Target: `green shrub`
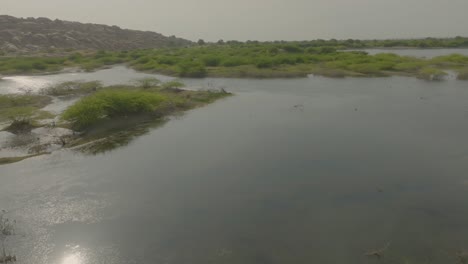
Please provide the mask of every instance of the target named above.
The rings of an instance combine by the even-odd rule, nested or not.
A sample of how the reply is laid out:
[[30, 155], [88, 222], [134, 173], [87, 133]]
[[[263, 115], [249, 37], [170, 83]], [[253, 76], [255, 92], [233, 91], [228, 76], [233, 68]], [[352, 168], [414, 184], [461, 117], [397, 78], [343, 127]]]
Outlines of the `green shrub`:
[[156, 109], [158, 105], [165, 101], [165, 97], [159, 94], [155, 93], [138, 90], [124, 90], [115, 89], [111, 90], [103, 90], [82, 99], [70, 107], [63, 113], [62, 118], [65, 120], [70, 121], [75, 128], [82, 129], [87, 128], [95, 124], [104, 119], [111, 118], [128, 116], [128, 115], [140, 113], [150, 113]]
[[273, 63], [271, 59], [265, 58], [261, 58], [263, 59], [258, 60], [256, 64], [257, 67], [260, 68], [271, 68], [273, 65]]
[[206, 56], [202, 58], [202, 60], [205, 65], [206, 66], [210, 67], [214, 67], [219, 66], [221, 62], [221, 58], [220, 58], [216, 56]]
[[205, 77], [207, 72], [205, 66], [200, 63], [194, 62], [185, 62], [185, 63], [178, 65], [178, 73], [180, 77], [187, 77], [200, 78]]
[[177, 59], [167, 56], [165, 56], [157, 58], [157, 62], [160, 64], [167, 65], [175, 65], [177, 63]]
[[232, 57], [227, 59], [222, 62], [222, 66], [227, 67], [234, 67], [248, 64], [247, 60], [243, 58], [236, 57]]

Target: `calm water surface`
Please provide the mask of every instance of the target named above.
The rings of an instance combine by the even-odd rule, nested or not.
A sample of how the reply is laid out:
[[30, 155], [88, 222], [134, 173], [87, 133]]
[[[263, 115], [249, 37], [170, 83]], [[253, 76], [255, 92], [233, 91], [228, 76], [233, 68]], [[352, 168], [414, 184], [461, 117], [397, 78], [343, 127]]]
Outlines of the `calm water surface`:
[[[192, 88], [223, 87], [237, 95], [199, 109], [193, 110], [138, 138], [126, 146], [104, 154], [90, 156], [64, 151], [0, 167], [0, 209], [7, 209], [9, 217], [17, 220], [16, 235], [7, 239], [7, 248], [17, 255], [20, 263], [57, 264], [130, 263], [240, 263], [245, 264], [306, 263], [377, 263], [363, 255], [368, 251], [381, 248], [390, 243], [382, 263], [456, 263], [456, 251], [468, 248], [468, 84], [460, 81], [432, 82], [400, 77], [376, 79], [333, 79], [312, 77], [292, 80], [250, 80], [226, 79], [185, 80]], [[121, 83], [143, 75], [121, 67], [87, 74], [28, 77], [33, 83], [48, 83], [78, 79], [98, 79], [108, 83]], [[21, 77], [0, 83], [0, 90], [15, 90]]]
[[468, 49], [459, 48], [445, 49], [402, 49], [397, 48], [395, 49], [362, 49], [362, 51], [365, 51], [371, 55], [382, 53], [393, 53], [397, 54], [401, 56], [410, 56], [424, 58], [431, 58], [439, 56], [444, 56], [452, 54], [460, 54], [468, 56]]

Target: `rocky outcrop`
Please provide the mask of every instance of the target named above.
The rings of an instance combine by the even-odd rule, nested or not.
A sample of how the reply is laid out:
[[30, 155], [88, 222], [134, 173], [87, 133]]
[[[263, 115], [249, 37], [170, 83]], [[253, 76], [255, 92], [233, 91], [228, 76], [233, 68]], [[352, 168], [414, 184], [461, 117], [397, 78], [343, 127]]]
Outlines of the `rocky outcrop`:
[[186, 46], [192, 44], [190, 41], [172, 36], [168, 37], [162, 35], [154, 32], [123, 29], [117, 26], [111, 26], [96, 24], [85, 24], [77, 22], [64, 21], [60, 20], [51, 20], [47, 18], [20, 18], [4, 15], [0, 15], [0, 50], [7, 53], [18, 52], [43, 51], [53, 49], [107, 50], [124, 50]]

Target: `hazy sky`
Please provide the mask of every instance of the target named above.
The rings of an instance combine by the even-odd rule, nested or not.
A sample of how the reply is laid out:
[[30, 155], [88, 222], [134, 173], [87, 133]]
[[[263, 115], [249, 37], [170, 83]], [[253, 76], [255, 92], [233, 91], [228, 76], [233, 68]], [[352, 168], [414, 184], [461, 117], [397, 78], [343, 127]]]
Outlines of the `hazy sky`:
[[220, 39], [229, 40], [302, 40], [322, 38], [326, 39], [333, 38], [341, 39], [354, 38], [368, 39], [379, 38], [407, 38], [432, 36], [437, 37], [444, 37], [460, 35], [468, 36], [468, 0], [0, 0], [0, 13], [21, 17], [38, 16], [68, 20], [115, 25], [125, 28], [155, 31], [167, 35], [175, 35], [193, 40], [202, 39], [213, 41]]

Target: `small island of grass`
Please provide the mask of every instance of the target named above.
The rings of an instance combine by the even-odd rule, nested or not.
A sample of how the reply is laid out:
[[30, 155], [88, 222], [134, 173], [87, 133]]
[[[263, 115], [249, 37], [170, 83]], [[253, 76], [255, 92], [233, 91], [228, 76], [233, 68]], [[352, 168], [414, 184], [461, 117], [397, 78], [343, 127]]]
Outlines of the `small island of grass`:
[[[58, 148], [67, 148], [95, 154], [102, 152], [127, 144], [136, 136], [146, 133], [150, 128], [162, 124], [167, 121], [167, 117], [211, 103], [217, 100], [232, 95], [223, 89], [215, 90], [186, 90], [181, 88], [183, 84], [176, 81], [163, 83], [155, 79], [150, 78], [136, 81], [134, 85], [117, 85], [104, 87], [100, 83], [94, 82], [81, 83], [68, 82], [44, 89], [41, 95], [1, 95], [0, 100], [3, 111], [10, 114], [3, 114], [3, 120], [6, 125], [3, 130], [16, 135], [21, 135], [19, 142], [27, 151], [24, 156], [16, 157], [3, 157], [0, 161], [0, 165], [14, 162], [51, 152], [51, 147]], [[70, 97], [81, 97], [67, 109], [58, 117], [39, 109], [51, 102], [53, 98], [70, 99]]]

